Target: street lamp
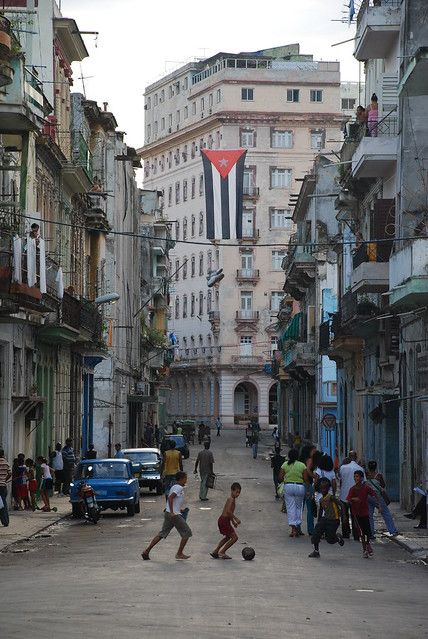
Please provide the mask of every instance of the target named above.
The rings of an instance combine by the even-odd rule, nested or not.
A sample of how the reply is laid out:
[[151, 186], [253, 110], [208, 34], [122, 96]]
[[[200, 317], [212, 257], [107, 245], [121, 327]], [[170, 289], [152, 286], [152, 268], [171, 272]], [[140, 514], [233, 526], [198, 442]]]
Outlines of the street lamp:
[[120, 299], [120, 295], [118, 293], [114, 292], [115, 293], [110, 293], [102, 295], [98, 297], [94, 300], [95, 305], [100, 305], [109, 303], [113, 303], [119, 300]]

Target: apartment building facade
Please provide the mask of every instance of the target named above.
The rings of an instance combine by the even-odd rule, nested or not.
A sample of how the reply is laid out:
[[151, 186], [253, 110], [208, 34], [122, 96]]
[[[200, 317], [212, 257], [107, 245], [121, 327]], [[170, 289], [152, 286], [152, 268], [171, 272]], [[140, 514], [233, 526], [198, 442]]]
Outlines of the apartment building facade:
[[[283, 294], [281, 268], [292, 226], [289, 201], [297, 180], [304, 175], [320, 148], [327, 148], [340, 138], [341, 121], [339, 64], [335, 62], [316, 62], [311, 55], [300, 55], [298, 44], [275, 49], [245, 54], [220, 53], [211, 58], [186, 65], [148, 87], [145, 93], [145, 146], [139, 151], [144, 161], [145, 187], [164, 191], [166, 216], [173, 222], [176, 245], [170, 255], [173, 275], [171, 295], [170, 328], [178, 338], [175, 360], [171, 367], [169, 409], [171, 418], [190, 417], [209, 420], [219, 414], [225, 425], [244, 422], [256, 416], [264, 426], [277, 420], [276, 387], [267, 371], [276, 340], [275, 321]], [[206, 241], [204, 189], [200, 151], [204, 148], [220, 149], [247, 148], [244, 184], [243, 239], [233, 245], [228, 242], [210, 242]], [[225, 279], [213, 289], [207, 289], [206, 276], [209, 269], [224, 268]]]

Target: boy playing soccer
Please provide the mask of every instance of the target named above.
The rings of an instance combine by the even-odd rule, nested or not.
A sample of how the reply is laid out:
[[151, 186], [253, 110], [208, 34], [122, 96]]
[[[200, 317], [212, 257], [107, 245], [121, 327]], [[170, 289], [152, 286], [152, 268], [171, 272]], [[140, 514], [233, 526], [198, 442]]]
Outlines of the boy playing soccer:
[[324, 533], [326, 540], [329, 544], [337, 543], [341, 546], [345, 545], [341, 535], [336, 533], [340, 523], [340, 518], [341, 508], [339, 500], [329, 492], [331, 485], [329, 478], [321, 478], [319, 482], [319, 490], [322, 496], [319, 503], [319, 508], [318, 521], [315, 527], [311, 540], [314, 547], [313, 552], [308, 556], [311, 558], [320, 558], [319, 547], [319, 543]]
[[359, 532], [363, 550], [363, 557], [366, 558], [373, 556], [373, 550], [370, 543], [371, 531], [369, 516], [368, 496], [374, 498], [377, 505], [379, 508], [379, 500], [374, 490], [366, 483], [364, 483], [364, 471], [356, 470], [354, 474], [355, 485], [350, 488], [347, 499], [351, 506], [351, 511], [356, 523], [356, 527]]
[[236, 482], [231, 485], [231, 494], [226, 502], [221, 515], [218, 520], [218, 528], [223, 537], [213, 552], [209, 553], [215, 559], [230, 559], [232, 558], [225, 553], [239, 539], [232, 525], [236, 528], [241, 522], [234, 514], [236, 502], [236, 498], [238, 498], [241, 492], [241, 485]]

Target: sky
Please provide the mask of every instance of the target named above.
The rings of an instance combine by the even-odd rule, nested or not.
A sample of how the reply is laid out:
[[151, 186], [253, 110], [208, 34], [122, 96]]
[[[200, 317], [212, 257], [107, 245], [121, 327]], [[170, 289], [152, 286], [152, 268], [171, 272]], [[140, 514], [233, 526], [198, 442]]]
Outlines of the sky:
[[[63, 16], [75, 19], [81, 31], [98, 31], [100, 36], [83, 35], [90, 56], [82, 64], [86, 96], [100, 103], [107, 101], [119, 124], [119, 129], [127, 133], [126, 141], [131, 146], [142, 147], [144, 126], [143, 93], [146, 86], [168, 72], [195, 57], [207, 57], [220, 51], [234, 52], [251, 51], [297, 42], [301, 44], [300, 53], [313, 54], [315, 60], [340, 60], [342, 80], [358, 80], [358, 64], [352, 56], [353, 42], [334, 47], [330, 45], [353, 38], [356, 28], [339, 21], [346, 11], [345, 0], [271, 0], [263, 5], [241, 0], [220, 0], [210, 3], [193, 0], [61, 0]], [[75, 79], [74, 90], [82, 91], [82, 80]], [[79, 64], [74, 66], [74, 78], [82, 75]]]

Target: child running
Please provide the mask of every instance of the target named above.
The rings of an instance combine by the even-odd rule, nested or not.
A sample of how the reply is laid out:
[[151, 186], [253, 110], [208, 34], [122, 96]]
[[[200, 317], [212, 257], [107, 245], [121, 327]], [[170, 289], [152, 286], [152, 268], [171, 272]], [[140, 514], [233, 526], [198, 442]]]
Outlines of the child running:
[[226, 502], [221, 515], [218, 520], [218, 528], [223, 537], [213, 552], [209, 554], [215, 559], [230, 559], [232, 558], [225, 553], [239, 539], [232, 525], [236, 528], [241, 523], [234, 513], [236, 504], [236, 500], [239, 496], [241, 492], [241, 485], [235, 481], [231, 486], [231, 494]]
[[371, 530], [369, 518], [369, 510], [368, 497], [373, 497], [379, 508], [379, 501], [376, 492], [366, 483], [364, 483], [364, 473], [360, 470], [355, 470], [354, 475], [355, 485], [350, 488], [347, 499], [351, 506], [351, 511], [356, 523], [356, 527], [359, 533], [362, 544], [364, 558], [373, 557], [373, 550], [370, 543], [371, 534]]
[[332, 544], [338, 543], [342, 547], [344, 544], [343, 537], [336, 533], [340, 523], [340, 518], [341, 508], [339, 500], [329, 492], [331, 485], [329, 478], [321, 478], [317, 485], [317, 490], [322, 494], [319, 503], [319, 508], [318, 521], [315, 527], [311, 540], [314, 547], [313, 552], [309, 554], [309, 558], [320, 558], [319, 548], [319, 544], [324, 533], [327, 543]]

